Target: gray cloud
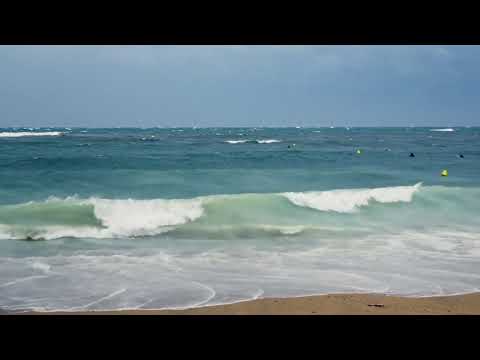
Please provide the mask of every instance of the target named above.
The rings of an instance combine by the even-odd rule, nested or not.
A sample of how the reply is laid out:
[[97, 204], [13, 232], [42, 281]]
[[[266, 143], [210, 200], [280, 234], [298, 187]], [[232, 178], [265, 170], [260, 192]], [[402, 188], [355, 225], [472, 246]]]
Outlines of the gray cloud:
[[477, 64], [480, 59], [479, 47], [473, 46], [242, 46], [0, 46], [0, 126], [40, 125], [85, 126], [155, 126], [161, 124], [181, 126], [204, 126], [309, 125], [325, 126], [333, 124], [364, 125], [428, 125], [479, 124], [477, 86], [480, 75]]

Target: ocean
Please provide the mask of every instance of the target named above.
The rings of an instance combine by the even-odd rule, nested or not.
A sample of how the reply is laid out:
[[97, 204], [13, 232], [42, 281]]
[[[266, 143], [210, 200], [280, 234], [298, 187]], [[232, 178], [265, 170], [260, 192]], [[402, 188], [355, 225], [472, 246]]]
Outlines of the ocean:
[[[288, 297], [332, 293], [378, 293], [408, 296], [450, 295], [480, 291], [480, 128], [340, 128], [333, 128], [18, 128], [0, 128], [0, 309], [15, 311], [146, 309], [174, 309], [230, 303], [263, 297]], [[448, 170], [448, 176], [441, 176], [442, 170]]]

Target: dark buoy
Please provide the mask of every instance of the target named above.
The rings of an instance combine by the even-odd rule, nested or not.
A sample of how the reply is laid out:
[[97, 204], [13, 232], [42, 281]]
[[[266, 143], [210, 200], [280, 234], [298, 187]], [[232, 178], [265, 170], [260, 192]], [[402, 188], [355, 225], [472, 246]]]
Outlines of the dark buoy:
[[414, 153], [410, 153], [409, 157], [415, 157]]

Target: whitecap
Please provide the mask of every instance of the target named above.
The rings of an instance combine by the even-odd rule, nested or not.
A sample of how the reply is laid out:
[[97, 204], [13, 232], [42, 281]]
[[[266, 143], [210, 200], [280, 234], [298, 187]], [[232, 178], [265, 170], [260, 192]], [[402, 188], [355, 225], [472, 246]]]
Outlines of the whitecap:
[[317, 192], [283, 193], [282, 195], [297, 206], [306, 207], [322, 211], [332, 211], [346, 213], [357, 211], [359, 207], [368, 205], [372, 200], [382, 203], [405, 202], [411, 202], [414, 193], [420, 189], [421, 183], [411, 186], [405, 186], [367, 189], [346, 189]]
[[265, 140], [257, 140], [255, 141], [259, 144], [264, 144], [277, 143], [281, 142], [281, 140], [271, 139], [267, 139]]
[[224, 142], [231, 144], [237, 144], [244, 143], [248, 142], [248, 140], [227, 140]]
[[52, 131], [54, 132], [0, 132], [0, 137], [8, 137], [6, 138], [12, 137], [16, 137], [37, 136], [60, 136], [64, 134], [64, 133], [56, 131]]

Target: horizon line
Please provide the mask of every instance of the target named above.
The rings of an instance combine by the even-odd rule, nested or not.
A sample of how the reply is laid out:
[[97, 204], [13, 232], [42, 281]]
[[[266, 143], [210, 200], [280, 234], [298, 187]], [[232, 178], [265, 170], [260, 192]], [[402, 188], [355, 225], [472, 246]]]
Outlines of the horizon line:
[[133, 126], [111, 126], [101, 127], [79, 126], [14, 126], [0, 127], [0, 129], [25, 129], [29, 130], [40, 129], [223, 129], [242, 129], [251, 128], [256, 129], [256, 128], [279, 129], [315, 129], [319, 128], [323, 129], [346, 128], [350, 129], [357, 128], [473, 128], [480, 127], [480, 125], [434, 125], [412, 126], [345, 126], [347, 125], [336, 126], [330, 125], [332, 126], [193, 126], [174, 126], [170, 127], [156, 126], [143, 127]]

